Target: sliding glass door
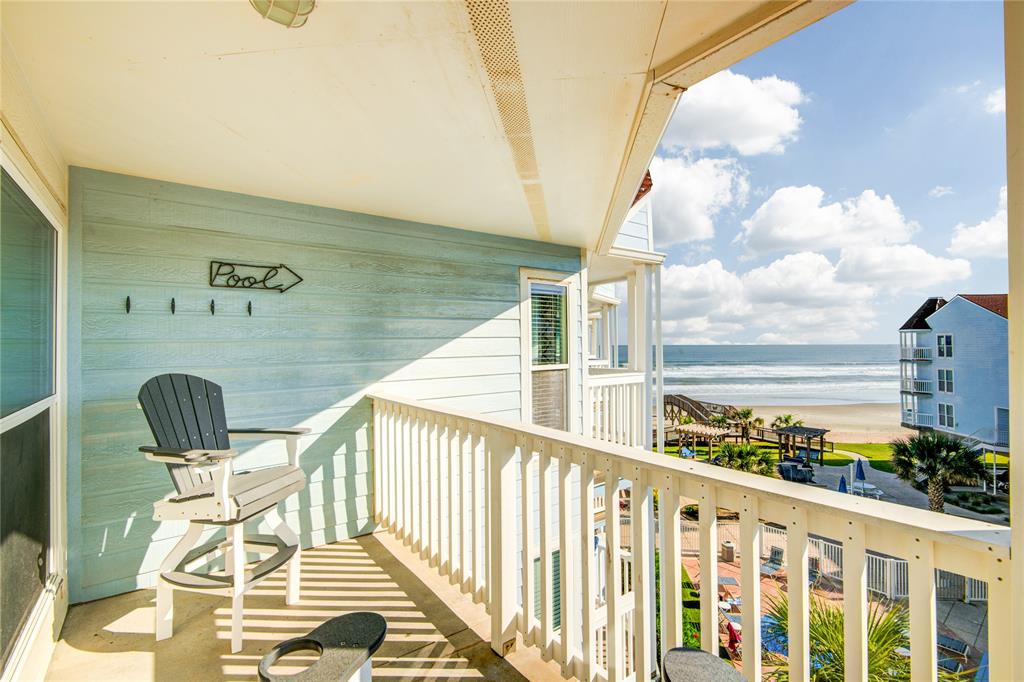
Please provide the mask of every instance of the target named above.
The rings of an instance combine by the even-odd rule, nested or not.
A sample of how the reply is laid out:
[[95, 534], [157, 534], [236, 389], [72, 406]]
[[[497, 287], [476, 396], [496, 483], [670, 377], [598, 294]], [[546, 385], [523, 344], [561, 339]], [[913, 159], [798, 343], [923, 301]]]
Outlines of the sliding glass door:
[[1, 171], [0, 195], [0, 656], [0, 667], [5, 667], [19, 634], [45, 586], [51, 569], [50, 562], [52, 426], [56, 402], [55, 361], [56, 280], [58, 232], [5, 169]]

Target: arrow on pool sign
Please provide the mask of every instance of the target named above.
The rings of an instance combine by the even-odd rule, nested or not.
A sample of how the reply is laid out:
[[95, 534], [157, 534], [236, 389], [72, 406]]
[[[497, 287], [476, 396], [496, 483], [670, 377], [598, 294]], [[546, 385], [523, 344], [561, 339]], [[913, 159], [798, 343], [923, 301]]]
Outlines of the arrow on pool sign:
[[235, 263], [223, 261], [211, 261], [209, 283], [210, 287], [256, 290], [276, 291], [282, 294], [303, 281], [303, 278], [284, 264], [270, 265], [258, 264]]

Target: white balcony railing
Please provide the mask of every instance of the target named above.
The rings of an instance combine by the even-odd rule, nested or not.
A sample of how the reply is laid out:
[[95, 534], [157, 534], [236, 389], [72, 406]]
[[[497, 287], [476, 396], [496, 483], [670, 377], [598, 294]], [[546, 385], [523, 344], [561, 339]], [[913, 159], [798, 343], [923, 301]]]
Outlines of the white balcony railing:
[[903, 378], [901, 381], [901, 390], [905, 392], [926, 393], [932, 393], [933, 382], [930, 380], [925, 380], [910, 378]]
[[[743, 650], [761, 652], [761, 554], [763, 522], [785, 528], [785, 561], [789, 598], [788, 666], [793, 680], [810, 678], [808, 619], [810, 537], [829, 538], [842, 548], [842, 592], [846, 680], [867, 679], [868, 552], [906, 559], [913, 680], [936, 679], [936, 568], [987, 582], [989, 679], [1008, 679], [1013, 652], [1011, 630], [1016, 608], [1012, 599], [1008, 528], [760, 476], [656, 454], [608, 442], [392, 396], [373, 395], [374, 517], [490, 609], [492, 649], [503, 655], [515, 644], [517, 634], [579, 680], [648, 680], [655, 667], [656, 643], [664, 651], [682, 642], [681, 561], [663, 559], [681, 556], [681, 513], [684, 498], [698, 503], [701, 647], [718, 654], [719, 616], [718, 585], [718, 507], [738, 511]], [[605, 485], [605, 528], [623, 530], [604, 534], [606, 580], [599, 581], [593, 491], [600, 475]], [[748, 680], [761, 680], [761, 656], [744, 656], [743, 672]], [[554, 551], [558, 551], [560, 627], [554, 626]], [[620, 483], [630, 482], [628, 525], [620, 503]], [[652, 581], [655, 547], [661, 550], [661, 582]], [[660, 629], [655, 630], [655, 592], [661, 599]], [[624, 563], [624, 537], [629, 540], [632, 562]], [[658, 500], [656, 525], [653, 504], [656, 489]], [[624, 581], [623, 566], [631, 572], [631, 581]], [[601, 587], [614, 593], [601, 599]]]
[[643, 425], [644, 373], [618, 369], [592, 369], [589, 374], [589, 386], [590, 408], [592, 412], [592, 434], [594, 438], [629, 446], [642, 446], [645, 442]]
[[911, 410], [904, 410], [902, 414], [902, 423], [910, 426], [933, 427], [935, 423], [934, 415], [921, 413]]
[[919, 360], [917, 361], [931, 360], [932, 356], [932, 349], [930, 348], [915, 347], [909, 346], [902, 346], [900, 349], [900, 358], [903, 360]]

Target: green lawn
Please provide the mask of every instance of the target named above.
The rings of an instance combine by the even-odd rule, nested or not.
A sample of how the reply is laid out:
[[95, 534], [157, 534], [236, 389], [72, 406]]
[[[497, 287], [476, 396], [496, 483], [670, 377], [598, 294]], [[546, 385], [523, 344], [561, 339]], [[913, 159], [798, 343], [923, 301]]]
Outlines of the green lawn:
[[[851, 457], [842, 454], [826, 452], [824, 461], [825, 465], [832, 466], [843, 466], [847, 465], [853, 461]], [[696, 453], [698, 460], [702, 459], [706, 460], [708, 455], [708, 450], [707, 446], [698, 446], [695, 448], [689, 448]], [[778, 450], [777, 446], [754, 442], [761, 450], [769, 452], [776, 457], [778, 457]], [[678, 456], [678, 447], [674, 446], [667, 446], [665, 450], [666, 454], [673, 456]], [[715, 453], [719, 451], [720, 446], [716, 446]], [[817, 459], [813, 462], [817, 465]]]
[[847, 450], [862, 455], [870, 460], [871, 467], [878, 470], [893, 473], [893, 469], [891, 463], [891, 451], [890, 446], [886, 443], [837, 443], [835, 447], [838, 449]]

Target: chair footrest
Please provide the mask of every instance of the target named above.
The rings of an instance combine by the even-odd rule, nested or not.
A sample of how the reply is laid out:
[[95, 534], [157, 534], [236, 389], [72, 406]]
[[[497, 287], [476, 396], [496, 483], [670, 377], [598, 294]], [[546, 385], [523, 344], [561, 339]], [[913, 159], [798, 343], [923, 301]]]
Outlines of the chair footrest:
[[[224, 548], [228, 542], [221, 540], [212, 540], [190, 551], [172, 571], [161, 573], [161, 578], [167, 582], [179, 587], [196, 590], [209, 589], [222, 589], [234, 585], [234, 577], [230, 575], [214, 575], [206, 573], [187, 571], [185, 566], [213, 552]], [[274, 551], [272, 555], [245, 571], [243, 582], [247, 585], [262, 579], [286, 563], [298, 550], [298, 546], [290, 545], [275, 535], [258, 534], [245, 536], [244, 543], [247, 550], [264, 553]]]

